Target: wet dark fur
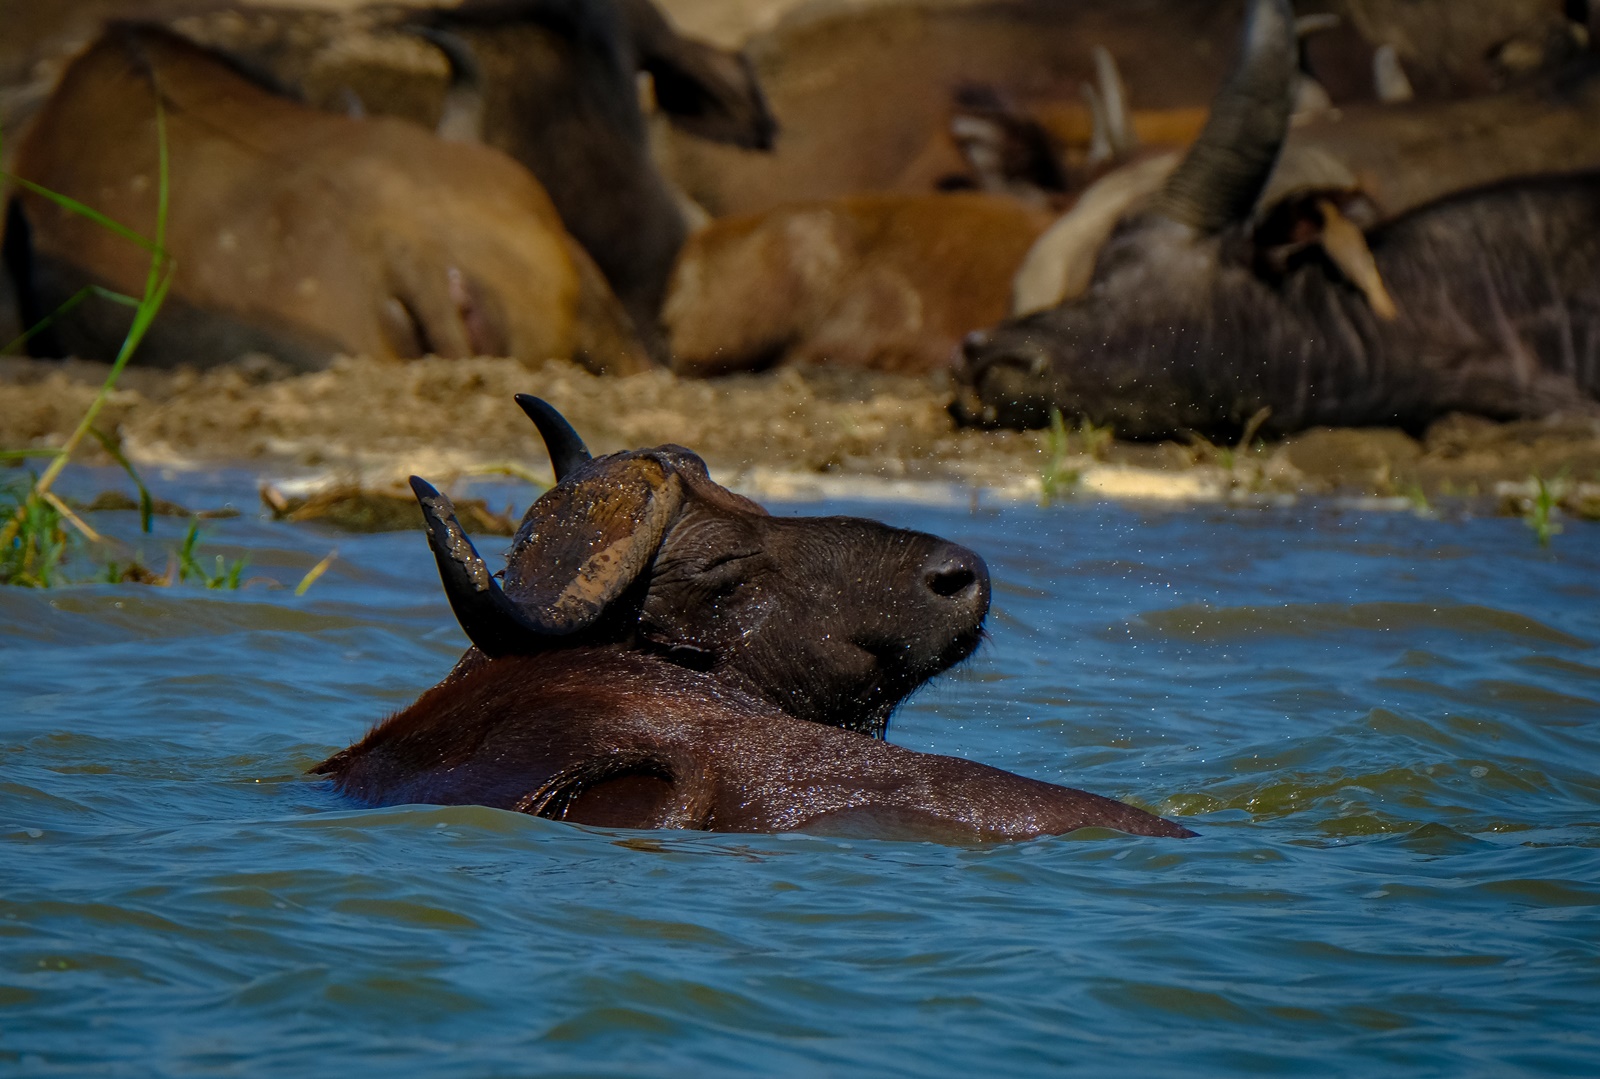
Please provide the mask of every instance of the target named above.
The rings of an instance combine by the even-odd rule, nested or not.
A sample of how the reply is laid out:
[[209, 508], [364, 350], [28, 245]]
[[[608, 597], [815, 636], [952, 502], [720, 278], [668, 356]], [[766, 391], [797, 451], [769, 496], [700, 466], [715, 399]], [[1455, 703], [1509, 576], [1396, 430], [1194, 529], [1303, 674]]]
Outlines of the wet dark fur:
[[[710, 480], [700, 459], [688, 450], [669, 446], [599, 459], [588, 468], [603, 468], [641, 457], [664, 462], [683, 484], [683, 499], [645, 573], [581, 638], [586, 642], [618, 642], [700, 671], [763, 699], [793, 716], [882, 737], [894, 707], [926, 680], [968, 656], [977, 647], [989, 598], [988, 572], [976, 553], [936, 537], [851, 517], [777, 517]], [[509, 550], [505, 590], [519, 600], [551, 570], [530, 553], [530, 539], [553, 526], [535, 503]], [[483, 661], [469, 652], [468, 668]]]
[[920, 684], [968, 656], [980, 640], [990, 597], [988, 571], [975, 553], [934, 537], [853, 518], [773, 518], [754, 503], [711, 482], [699, 457], [674, 445], [592, 458], [565, 420], [542, 400], [517, 397], [547, 442], [558, 483], [531, 506], [510, 550], [501, 587], [461, 527], [450, 500], [419, 477], [412, 478], [447, 598], [474, 647], [440, 684], [312, 771], [332, 777], [341, 791], [367, 804], [473, 803], [595, 825], [740, 831], [813, 830], [963, 841], [1019, 838], [1097, 826], [1150, 835], [1185, 836], [1189, 831], [1121, 803], [952, 758], [914, 753], [865, 735], [883, 735], [891, 710]]
[[618, 647], [564, 649], [537, 656], [500, 658], [424, 694], [415, 704], [377, 726], [365, 739], [313, 769], [365, 804], [480, 804], [575, 822], [612, 827], [703, 829], [734, 832], [808, 831], [953, 842], [1018, 839], [1096, 826], [1142, 835], [1184, 837], [1190, 830], [1122, 803], [960, 759], [914, 752], [824, 725], [799, 721], [709, 676]]

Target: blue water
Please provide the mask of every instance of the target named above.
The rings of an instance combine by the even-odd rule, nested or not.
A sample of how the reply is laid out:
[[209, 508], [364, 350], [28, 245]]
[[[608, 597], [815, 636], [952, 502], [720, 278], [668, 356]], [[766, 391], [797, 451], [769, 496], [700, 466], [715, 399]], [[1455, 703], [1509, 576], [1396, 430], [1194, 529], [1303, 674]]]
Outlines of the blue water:
[[[1098, 504], [969, 511], [886, 505], [837, 507], [940, 533], [982, 551], [997, 582], [990, 641], [974, 660], [912, 700], [892, 724], [891, 738], [1143, 803], [1204, 833], [1190, 842], [1085, 834], [982, 849], [786, 836], [606, 832], [474, 808], [352, 809], [303, 771], [442, 675], [462, 647], [419, 535], [353, 536], [257, 520], [245, 479], [169, 479], [160, 493], [204, 506], [232, 497], [248, 515], [211, 525], [203, 553], [249, 554], [251, 575], [291, 584], [334, 546], [339, 560], [304, 598], [258, 585], [239, 593], [101, 585], [42, 593], [0, 589], [0, 1074], [258, 1076], [1170, 1075], [1471, 1076], [1600, 1075], [1600, 527], [1573, 523], [1544, 550], [1519, 521], [1293, 509], [1154, 512]], [[168, 520], [145, 546], [152, 559], [184, 525]], [[102, 514], [98, 523], [132, 539], [132, 514]]]

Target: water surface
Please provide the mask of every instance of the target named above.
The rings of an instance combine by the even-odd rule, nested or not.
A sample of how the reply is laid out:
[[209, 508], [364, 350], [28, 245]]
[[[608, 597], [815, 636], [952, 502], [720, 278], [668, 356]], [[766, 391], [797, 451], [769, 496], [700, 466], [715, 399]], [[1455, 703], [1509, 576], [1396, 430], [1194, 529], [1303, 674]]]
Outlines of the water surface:
[[[420, 535], [350, 536], [256, 519], [247, 477], [171, 477], [160, 493], [204, 506], [232, 498], [248, 515], [211, 525], [205, 554], [250, 555], [247, 573], [290, 584], [336, 545], [336, 565], [303, 599], [258, 585], [238, 593], [98, 585], [43, 593], [0, 589], [0, 1073], [24, 1075], [389, 1076], [992, 1075], [1596, 1075], [1600, 1054], [1600, 527], [1573, 524], [1544, 551], [1519, 521], [1298, 509], [1148, 511], [1098, 504], [988, 510], [876, 505], [777, 507], [782, 512], [856, 511], [967, 542], [988, 558], [996, 584], [990, 641], [974, 660], [912, 700], [891, 725], [891, 739], [1139, 802], [1203, 832], [1187, 843], [1090, 832], [985, 849], [824, 838], [601, 831], [475, 808], [355, 809], [303, 772], [441, 676], [463, 648]], [[169, 519], [144, 546], [152, 559], [185, 525]], [[98, 523], [133, 538], [133, 514], [104, 514]]]

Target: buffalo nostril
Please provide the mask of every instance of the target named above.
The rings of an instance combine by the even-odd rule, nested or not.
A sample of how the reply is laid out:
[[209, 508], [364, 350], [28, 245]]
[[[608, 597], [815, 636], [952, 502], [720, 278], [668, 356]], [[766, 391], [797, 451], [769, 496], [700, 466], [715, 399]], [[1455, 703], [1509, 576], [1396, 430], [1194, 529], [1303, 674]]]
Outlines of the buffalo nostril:
[[930, 566], [924, 579], [929, 590], [942, 597], [949, 598], [955, 597], [971, 589], [977, 580], [977, 569], [971, 556], [954, 555]]
[[975, 575], [969, 567], [954, 567], [932, 573], [928, 577], [928, 587], [937, 594], [944, 597], [953, 597], [970, 588], [975, 580]]

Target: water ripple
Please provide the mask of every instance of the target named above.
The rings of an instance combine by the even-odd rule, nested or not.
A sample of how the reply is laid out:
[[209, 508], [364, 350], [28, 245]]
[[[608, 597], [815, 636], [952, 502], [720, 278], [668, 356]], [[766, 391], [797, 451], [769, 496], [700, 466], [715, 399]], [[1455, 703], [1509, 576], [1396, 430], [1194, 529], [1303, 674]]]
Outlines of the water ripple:
[[[1203, 835], [1184, 844], [1090, 832], [1003, 846], [951, 847], [806, 836], [730, 836], [579, 828], [471, 806], [355, 810], [303, 771], [446, 670], [462, 646], [416, 537], [340, 537], [340, 560], [320, 596], [98, 586], [48, 594], [0, 592], [0, 1010], [0, 1070], [20, 1074], [336, 1076], [355, 1070], [398, 1075], [945, 1075], [1133, 1074], [1591, 1074], [1600, 1049], [1591, 1014], [1600, 992], [1600, 603], [1600, 529], [1573, 524], [1545, 554], [1516, 521], [1435, 521], [1322, 510], [1168, 513], [1085, 506], [969, 513], [884, 506], [881, 516], [975, 545], [997, 579], [992, 640], [962, 673], [921, 694], [895, 721], [893, 739], [1124, 797], [1188, 819]], [[325, 554], [329, 537], [248, 518], [230, 524], [227, 542], [283, 577]]]

